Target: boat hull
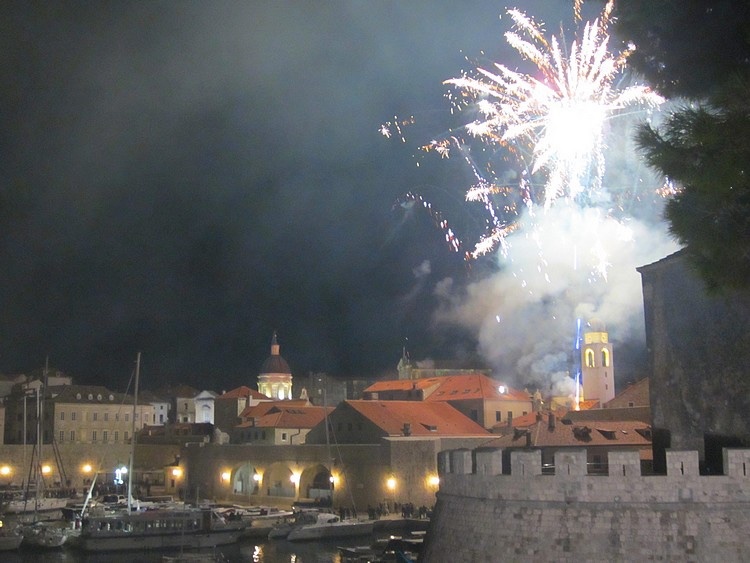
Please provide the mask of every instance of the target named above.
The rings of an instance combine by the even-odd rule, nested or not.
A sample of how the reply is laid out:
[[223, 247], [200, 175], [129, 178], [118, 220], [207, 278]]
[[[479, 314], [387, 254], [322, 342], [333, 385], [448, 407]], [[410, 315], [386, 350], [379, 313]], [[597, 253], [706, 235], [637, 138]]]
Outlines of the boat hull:
[[373, 532], [374, 522], [358, 522], [350, 523], [345, 521], [330, 524], [305, 526], [292, 530], [286, 538], [289, 541], [301, 541], [327, 539], [333, 539], [371, 535]]
[[0, 552], [5, 551], [10, 551], [15, 550], [19, 548], [23, 540], [23, 536], [19, 534], [13, 533], [9, 533], [0, 535]]
[[240, 529], [231, 531], [221, 531], [202, 533], [163, 535], [149, 535], [122, 537], [80, 537], [77, 542], [80, 549], [87, 552], [120, 551], [132, 551], [141, 550], [178, 548], [195, 549], [208, 548], [236, 543], [240, 535]]
[[69, 502], [70, 498], [63, 498], [52, 497], [46, 498], [22, 500], [15, 499], [7, 502], [4, 511], [7, 514], [24, 514], [29, 513], [62, 510]]
[[77, 547], [87, 552], [114, 551], [125, 551], [178, 548], [199, 549], [236, 543], [247, 525], [241, 522], [228, 522], [218, 515], [209, 511], [163, 510], [85, 518], [81, 532], [76, 539]]

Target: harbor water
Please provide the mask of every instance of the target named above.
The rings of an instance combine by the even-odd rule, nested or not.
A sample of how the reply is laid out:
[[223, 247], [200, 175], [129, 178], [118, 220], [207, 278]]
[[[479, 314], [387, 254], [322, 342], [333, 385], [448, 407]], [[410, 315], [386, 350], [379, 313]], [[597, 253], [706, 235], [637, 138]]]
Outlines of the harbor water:
[[[266, 541], [249, 540], [217, 549], [229, 563], [340, 563], [341, 559], [339, 555], [338, 546], [347, 546], [366, 545], [373, 541], [373, 537], [361, 537], [327, 541], [291, 542], [282, 540]], [[48, 550], [30, 550], [22, 547], [19, 551], [0, 553], [0, 560], [4, 563], [45, 563], [49, 562], [72, 563], [115, 563], [126, 562], [161, 563], [162, 556], [179, 554], [179, 550], [118, 552], [86, 554], [76, 550], [67, 548]], [[212, 549], [204, 553], [213, 553]]]

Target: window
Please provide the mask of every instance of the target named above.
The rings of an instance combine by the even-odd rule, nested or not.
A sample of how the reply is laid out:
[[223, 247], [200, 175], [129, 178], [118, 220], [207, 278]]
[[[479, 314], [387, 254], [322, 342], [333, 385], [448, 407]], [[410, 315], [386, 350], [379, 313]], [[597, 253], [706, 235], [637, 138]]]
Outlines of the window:
[[282, 432], [281, 436], [281, 440], [283, 441], [287, 441], [287, 434], [286, 432]]
[[501, 422], [502, 420], [502, 416], [501, 411], [496, 411], [496, 422]]
[[63, 421], [65, 420], [65, 413], [66, 412], [62, 411], [60, 413], [60, 420]]
[[606, 349], [602, 349], [601, 354], [601, 358], [602, 366], [605, 367], [609, 367], [610, 363], [610, 361], [609, 350], [605, 348]]
[[118, 411], [116, 414], [115, 412], [115, 421], [119, 421], [120, 420], [120, 416]]
[[98, 419], [98, 413], [96, 412], [95, 411], [92, 415], [93, 418], [92, 419], [93, 421], [97, 421]]
[[102, 441], [105, 443], [109, 442], [108, 441], [108, 431], [104, 430], [102, 433]]
[[97, 440], [97, 431], [93, 430], [95, 431], [92, 431], [92, 442], [94, 442], [94, 444]]
[[59, 442], [64, 442], [64, 434], [65, 434], [63, 430], [62, 430], [60, 431], [59, 432]]
[[104, 414], [104, 421], [108, 421], [109, 419], [109, 414], [110, 413], [106, 412]]
[[594, 353], [592, 349], [589, 348], [585, 350], [585, 366], [588, 367], [595, 367], [595, 360]]
[[72, 412], [71, 413], [71, 420], [74, 421], [76, 420], [76, 412], [74, 411]]
[[125, 413], [124, 417], [124, 421], [127, 422], [129, 421], [129, 413]]
[[75, 430], [71, 430], [70, 433], [70, 441], [73, 442], [75, 441]]
[[114, 431], [114, 441], [117, 442], [119, 441], [119, 431]]
[[477, 420], [478, 422], [478, 410], [476, 409], [471, 409], [470, 412], [470, 419], [476, 422]]
[[124, 431], [124, 441], [127, 442], [129, 438], [129, 436], [128, 431]]

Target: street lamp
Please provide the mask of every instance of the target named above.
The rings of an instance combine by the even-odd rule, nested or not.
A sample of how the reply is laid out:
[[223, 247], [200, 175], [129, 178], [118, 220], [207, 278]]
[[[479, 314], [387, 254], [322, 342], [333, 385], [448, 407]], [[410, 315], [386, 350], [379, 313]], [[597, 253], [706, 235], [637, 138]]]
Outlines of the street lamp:
[[395, 491], [397, 483], [396, 478], [392, 475], [387, 479], [386, 483], [388, 490], [392, 492]]

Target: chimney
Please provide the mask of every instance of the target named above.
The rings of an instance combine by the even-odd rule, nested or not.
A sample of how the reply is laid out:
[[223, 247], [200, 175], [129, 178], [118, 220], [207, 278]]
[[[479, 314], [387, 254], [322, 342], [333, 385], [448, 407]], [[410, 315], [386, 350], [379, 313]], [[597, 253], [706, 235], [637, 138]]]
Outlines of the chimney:
[[548, 422], [548, 427], [550, 431], [554, 431], [555, 429], [555, 416], [554, 414], [550, 412]]
[[410, 436], [411, 434], [411, 424], [409, 423], [404, 423], [403, 428], [403, 435], [406, 436]]

